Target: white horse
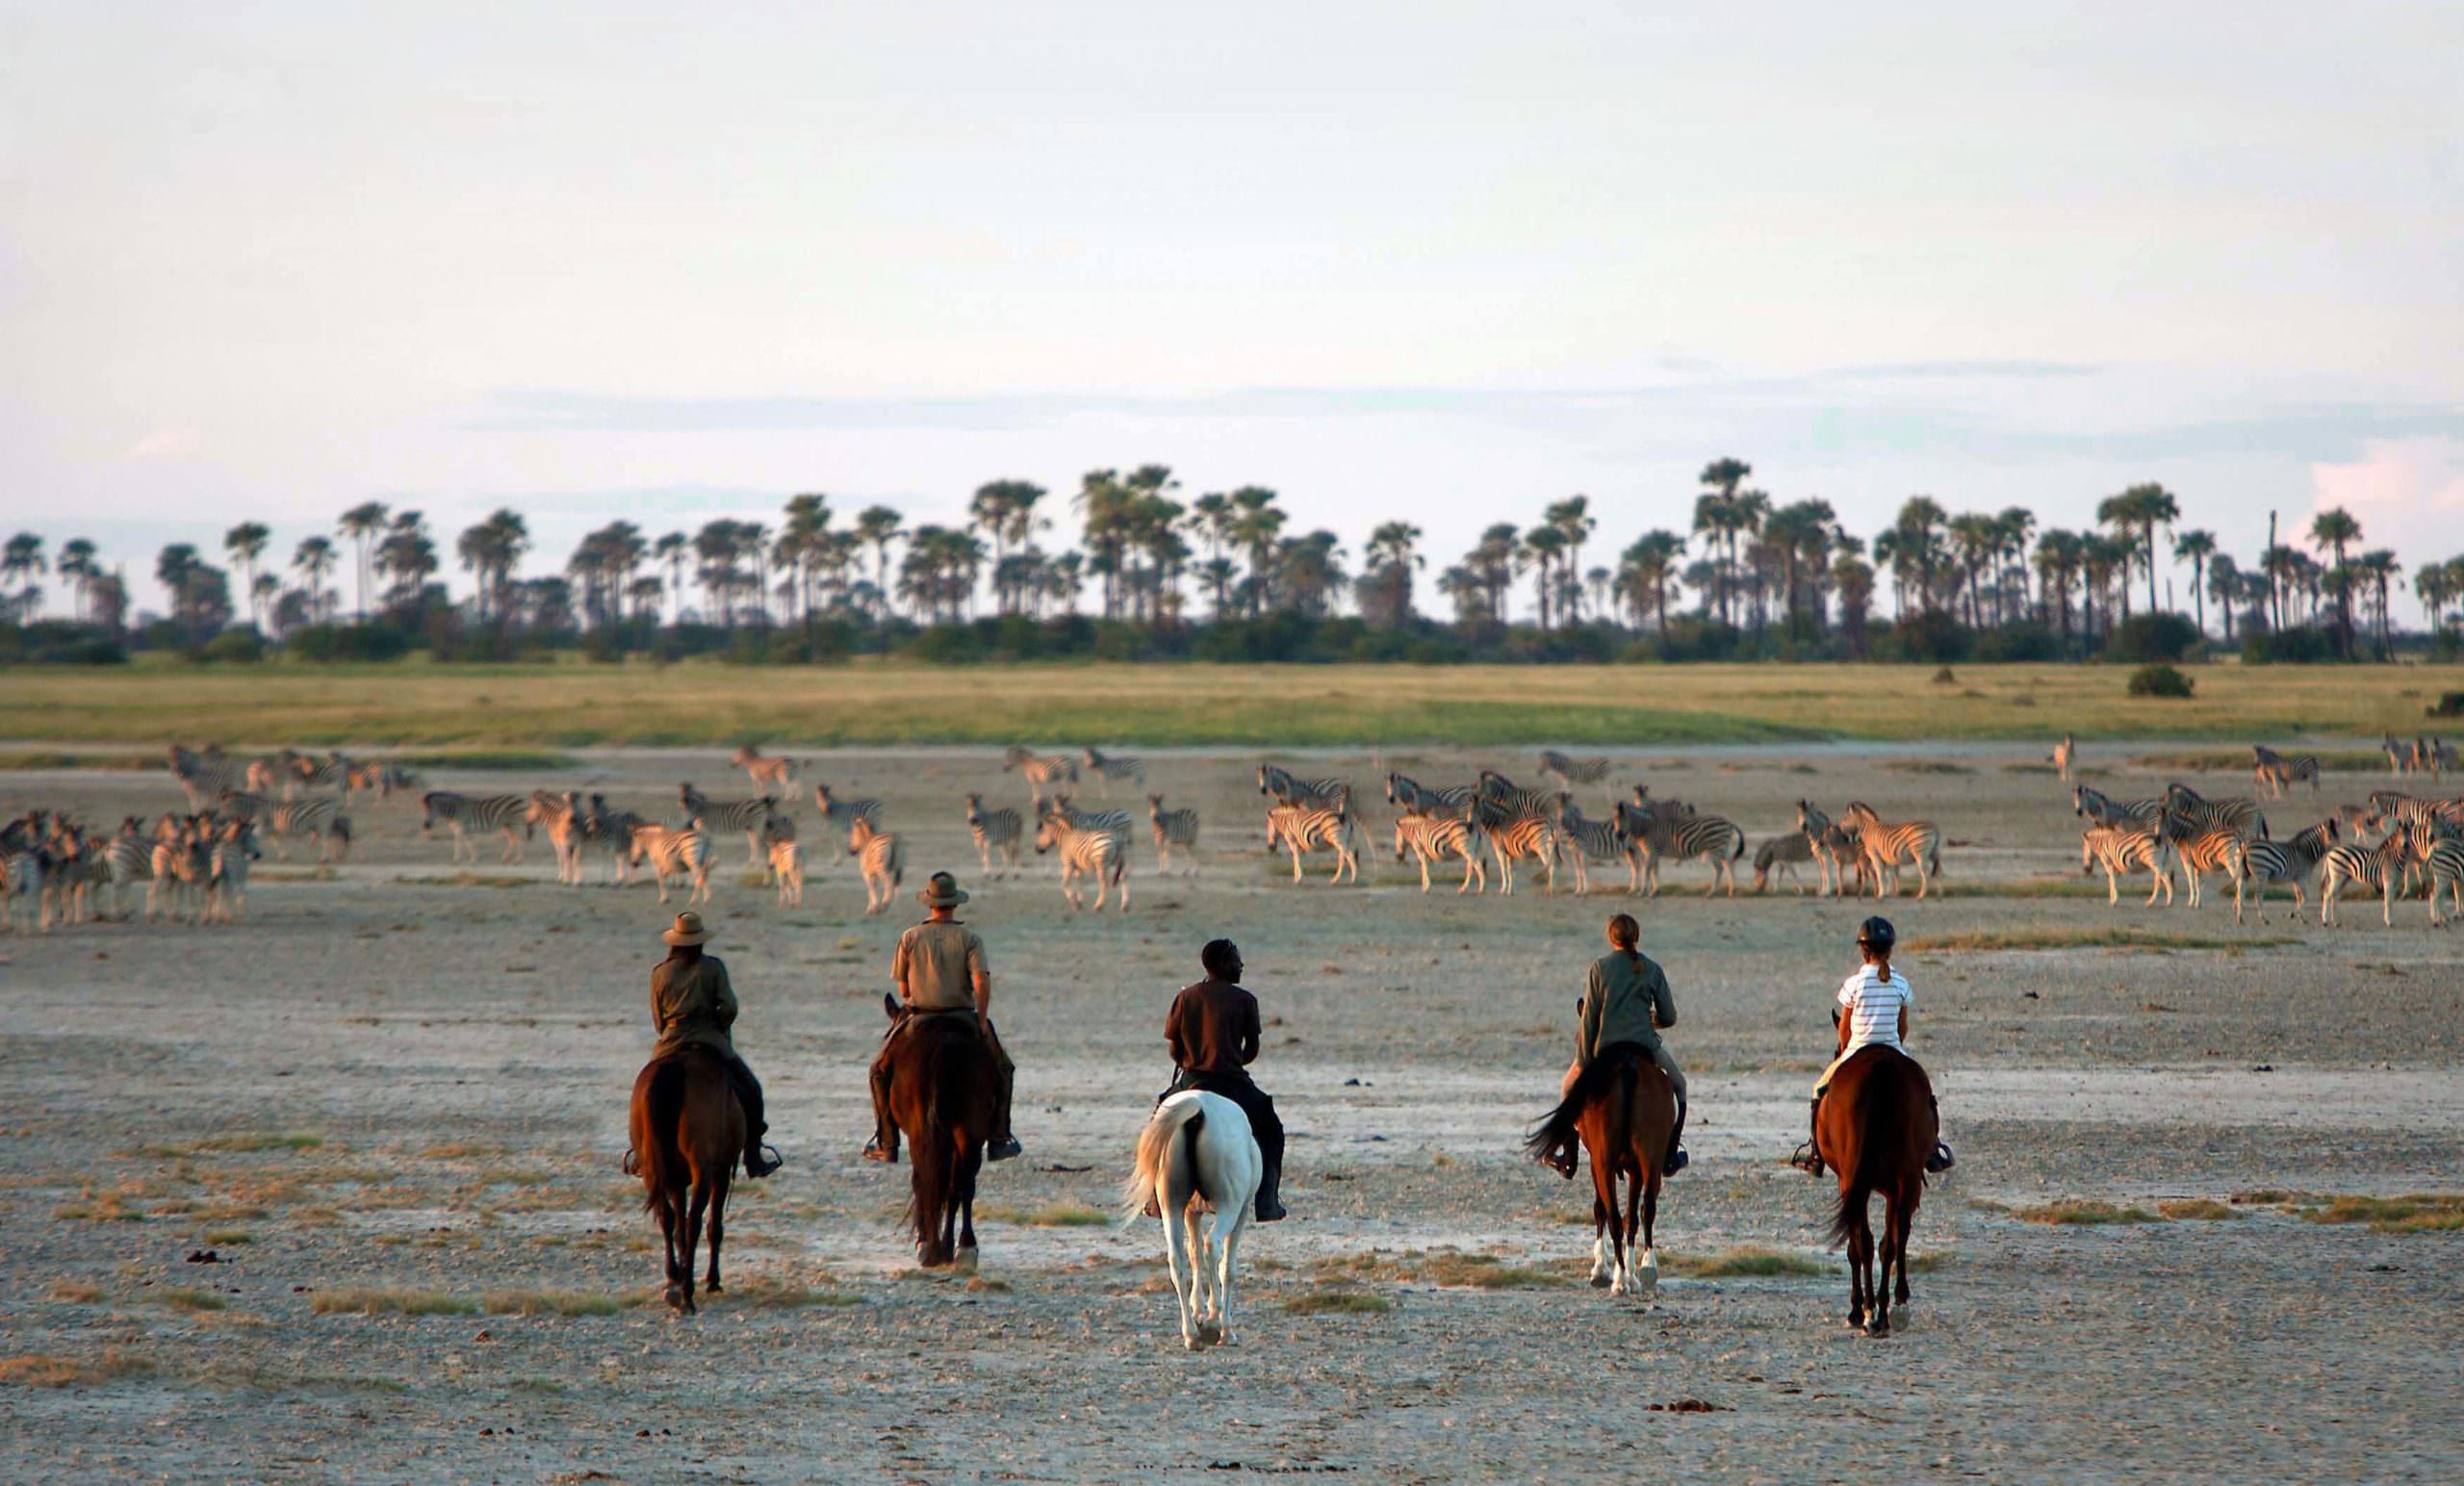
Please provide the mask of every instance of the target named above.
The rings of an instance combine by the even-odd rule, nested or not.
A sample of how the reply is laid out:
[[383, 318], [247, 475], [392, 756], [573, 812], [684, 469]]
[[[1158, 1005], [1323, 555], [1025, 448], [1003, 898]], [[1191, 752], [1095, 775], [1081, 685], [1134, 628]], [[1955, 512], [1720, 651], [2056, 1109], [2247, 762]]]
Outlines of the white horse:
[[1230, 1342], [1231, 1289], [1238, 1241], [1251, 1220], [1263, 1168], [1262, 1156], [1245, 1114], [1236, 1103], [1211, 1092], [1193, 1090], [1172, 1095], [1159, 1106], [1139, 1138], [1134, 1168], [1123, 1189], [1124, 1218], [1134, 1222], [1151, 1197], [1162, 1216], [1167, 1259], [1178, 1301], [1182, 1336], [1189, 1350]]

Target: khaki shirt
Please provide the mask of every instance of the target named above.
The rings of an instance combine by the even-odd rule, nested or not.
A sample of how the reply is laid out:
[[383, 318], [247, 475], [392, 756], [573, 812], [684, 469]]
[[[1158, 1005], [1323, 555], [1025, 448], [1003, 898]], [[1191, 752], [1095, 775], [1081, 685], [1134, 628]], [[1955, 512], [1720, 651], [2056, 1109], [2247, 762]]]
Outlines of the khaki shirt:
[[892, 975], [904, 1005], [917, 1011], [972, 1010], [976, 1006], [974, 986], [979, 977], [989, 978], [988, 964], [983, 941], [973, 931], [957, 922], [927, 922], [911, 927], [903, 934], [893, 957]]
[[665, 959], [654, 967], [651, 979], [653, 1018], [657, 1037], [654, 1056], [669, 1055], [688, 1045], [705, 1045], [732, 1056], [732, 1028], [739, 1008], [724, 962], [707, 955], [690, 963]]
[[1577, 1063], [1587, 1064], [1604, 1048], [1619, 1042], [1631, 1042], [1650, 1050], [1659, 1047], [1658, 1029], [1674, 1026], [1676, 1016], [1673, 996], [1660, 966], [1654, 961], [1617, 951], [1602, 958], [1591, 966], [1583, 998], [1576, 1052]]

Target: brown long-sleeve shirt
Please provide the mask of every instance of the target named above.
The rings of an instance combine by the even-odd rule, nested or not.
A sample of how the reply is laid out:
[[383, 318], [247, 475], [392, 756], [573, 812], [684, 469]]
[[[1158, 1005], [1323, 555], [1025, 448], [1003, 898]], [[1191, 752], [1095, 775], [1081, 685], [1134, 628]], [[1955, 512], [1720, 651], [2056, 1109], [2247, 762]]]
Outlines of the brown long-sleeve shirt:
[[1185, 1071], [1238, 1075], [1257, 1057], [1260, 1041], [1259, 1005], [1253, 994], [1237, 985], [1206, 979], [1180, 990], [1167, 1014], [1166, 1037], [1175, 1063]]
[[693, 1043], [706, 1045], [732, 1056], [732, 1028], [739, 1009], [723, 961], [706, 955], [689, 962], [671, 958], [658, 962], [652, 974], [652, 1009], [657, 1038], [654, 1054], [664, 1057]]

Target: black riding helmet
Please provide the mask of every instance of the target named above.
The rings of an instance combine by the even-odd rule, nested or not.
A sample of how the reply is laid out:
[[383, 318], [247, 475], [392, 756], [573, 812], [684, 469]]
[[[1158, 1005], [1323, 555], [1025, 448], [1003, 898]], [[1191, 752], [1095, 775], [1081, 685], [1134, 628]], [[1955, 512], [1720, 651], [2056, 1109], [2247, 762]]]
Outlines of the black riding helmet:
[[1895, 929], [1888, 919], [1879, 916], [1872, 916], [1863, 921], [1859, 930], [1857, 939], [1859, 945], [1887, 951], [1895, 944]]

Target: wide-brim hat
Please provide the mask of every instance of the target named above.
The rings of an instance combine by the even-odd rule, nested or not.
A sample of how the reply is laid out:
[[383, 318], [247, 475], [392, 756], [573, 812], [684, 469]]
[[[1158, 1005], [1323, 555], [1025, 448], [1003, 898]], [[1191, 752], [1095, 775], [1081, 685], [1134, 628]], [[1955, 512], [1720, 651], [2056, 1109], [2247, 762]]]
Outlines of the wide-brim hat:
[[706, 943], [712, 935], [698, 913], [687, 911], [679, 914], [674, 923], [661, 936], [664, 942], [672, 946], [696, 946]]
[[969, 902], [970, 895], [959, 886], [954, 876], [946, 871], [932, 874], [925, 886], [917, 892], [917, 901], [927, 907], [953, 907]]

